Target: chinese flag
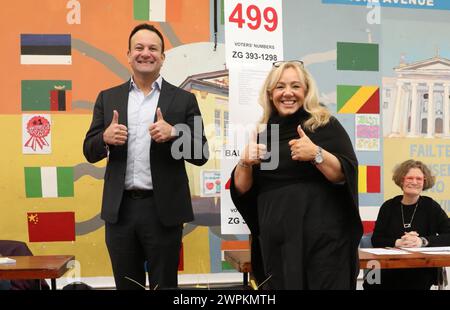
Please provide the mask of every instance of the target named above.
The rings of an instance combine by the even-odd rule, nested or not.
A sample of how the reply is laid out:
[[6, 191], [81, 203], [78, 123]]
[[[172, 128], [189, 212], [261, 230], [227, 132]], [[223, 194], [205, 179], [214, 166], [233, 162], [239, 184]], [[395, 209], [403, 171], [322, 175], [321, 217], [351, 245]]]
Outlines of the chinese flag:
[[30, 242], [40, 242], [63, 241], [75, 241], [75, 217], [74, 212], [28, 212], [27, 216], [29, 239]]

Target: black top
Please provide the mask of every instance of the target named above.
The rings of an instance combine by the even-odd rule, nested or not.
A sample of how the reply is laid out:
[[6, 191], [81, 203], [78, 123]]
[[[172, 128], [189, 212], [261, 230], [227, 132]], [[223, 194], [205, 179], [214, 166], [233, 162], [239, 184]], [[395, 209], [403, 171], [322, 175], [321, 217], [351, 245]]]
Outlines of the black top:
[[[381, 207], [378, 216], [372, 238], [372, 243], [374, 247], [394, 247], [395, 241], [401, 237], [406, 232], [415, 231], [421, 236], [426, 238], [429, 242], [429, 246], [450, 246], [450, 223], [447, 215], [437, 202], [429, 197], [421, 196], [418, 201], [416, 209], [416, 204], [410, 205], [401, 205], [402, 196], [400, 195], [386, 201]], [[411, 289], [428, 290], [432, 284], [437, 284], [439, 268], [406, 268], [402, 269], [382, 269], [380, 277], [381, 282], [377, 284], [369, 284], [366, 279], [363, 285], [365, 289], [383, 290], [406, 289]], [[409, 224], [412, 226], [404, 229], [404, 224]]]
[[[300, 108], [296, 113], [285, 117], [274, 115], [269, 119], [267, 129], [258, 135], [259, 143], [267, 144], [267, 151], [272, 152], [272, 142], [278, 144], [279, 150], [279, 164], [275, 170], [261, 170], [261, 165], [253, 165], [253, 185], [249, 191], [241, 195], [236, 190], [234, 183], [234, 169], [232, 173], [230, 190], [232, 199], [238, 210], [246, 222], [253, 236], [252, 249], [252, 268], [254, 272], [258, 272], [255, 266], [261, 266], [260, 250], [255, 237], [259, 235], [260, 226], [258, 220], [258, 196], [262, 193], [296, 183], [308, 182], [328, 184], [337, 188], [335, 197], [336, 205], [344, 206], [341, 210], [348, 224], [345, 228], [347, 236], [351, 239], [352, 253], [349, 259], [354, 266], [354, 280], [359, 269], [358, 264], [357, 249], [362, 233], [362, 226], [359, 214], [358, 205], [357, 179], [358, 163], [350, 140], [345, 130], [335, 117], [331, 117], [328, 123], [312, 132], [304, 128], [303, 124], [311, 115]], [[336, 156], [341, 164], [345, 179], [344, 183], [339, 185], [332, 185], [315, 166], [309, 162], [292, 161], [288, 142], [292, 139], [298, 139], [299, 135], [297, 131], [297, 125], [302, 125], [303, 129], [312, 142]], [[271, 129], [274, 124], [279, 125], [279, 138], [271, 138]]]
[[[411, 222], [414, 210], [416, 204], [402, 206], [401, 202], [402, 196], [400, 195], [386, 201], [380, 208], [372, 238], [372, 243], [374, 247], [394, 247], [396, 239], [400, 239], [404, 232], [414, 231], [418, 232], [420, 237], [425, 237], [429, 242], [429, 246], [450, 246], [450, 224], [448, 216], [436, 201], [429, 197], [421, 196], [418, 201], [417, 209]], [[405, 229], [403, 225], [402, 212], [403, 207], [403, 217], [405, 223], [411, 223], [411, 227]]]
[[[298, 125], [302, 125], [309, 118], [309, 114], [303, 109], [299, 109], [296, 113], [285, 117], [274, 115], [269, 119], [266, 130], [259, 134], [259, 139], [265, 141], [260, 143], [266, 144], [269, 152], [272, 152], [272, 142], [276, 144], [279, 149], [279, 164], [275, 170], [261, 170], [259, 165], [255, 167], [255, 172], [254, 179], [260, 191], [266, 191], [295, 183], [304, 182], [312, 182], [316, 181], [321, 182], [327, 181], [325, 177], [310, 161], [292, 161], [289, 141], [295, 139], [299, 139], [299, 135], [297, 129]], [[324, 146], [332, 142], [337, 142], [341, 139], [336, 135], [339, 133], [333, 133], [329, 137], [326, 130], [332, 127], [338, 128], [339, 124], [335, 118], [331, 118], [330, 122], [327, 126], [321, 127], [312, 132], [305, 130], [305, 132], [312, 142], [323, 147], [327, 150], [334, 147], [330, 145]], [[341, 147], [348, 146], [351, 148], [343, 152], [351, 154], [353, 150], [351, 144], [342, 143]], [[272, 128], [278, 128], [279, 136], [272, 139]]]
[[303, 124], [311, 116], [302, 108], [295, 113], [286, 117], [274, 115], [269, 119], [267, 129], [258, 136], [258, 140], [266, 141], [268, 152], [272, 151], [271, 126], [275, 124], [279, 125], [279, 139], [273, 139], [279, 146], [279, 166], [274, 170], [261, 170], [259, 165], [253, 166], [253, 185], [250, 190], [242, 195], [237, 194], [234, 184], [234, 169], [232, 173], [230, 188], [233, 201], [254, 235], [258, 233], [256, 206], [256, 198], [259, 192], [263, 192], [268, 190], [298, 182], [311, 182], [318, 181], [329, 182], [317, 168], [309, 162], [292, 161], [290, 153], [290, 148], [287, 142], [292, 139], [298, 139], [297, 125], [301, 125], [305, 133], [311, 141], [337, 157], [341, 164], [345, 179], [344, 183], [341, 187], [341, 199], [345, 201], [348, 207], [347, 211], [353, 223], [353, 227], [358, 243], [362, 233], [362, 227], [359, 212], [357, 181], [358, 169], [358, 163], [348, 134], [336, 118], [331, 117], [328, 123], [312, 132], [304, 128]]

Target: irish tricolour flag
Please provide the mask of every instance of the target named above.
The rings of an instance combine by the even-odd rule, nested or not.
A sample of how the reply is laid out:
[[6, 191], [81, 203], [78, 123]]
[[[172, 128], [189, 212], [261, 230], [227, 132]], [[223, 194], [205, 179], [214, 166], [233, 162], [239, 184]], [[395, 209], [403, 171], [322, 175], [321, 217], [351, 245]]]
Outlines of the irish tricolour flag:
[[41, 197], [45, 198], [60, 197], [74, 197], [74, 171], [73, 167], [24, 167], [26, 196], [28, 198], [36, 198]]
[[134, 18], [137, 20], [143, 20], [159, 22], [166, 22], [166, 0], [134, 0]]

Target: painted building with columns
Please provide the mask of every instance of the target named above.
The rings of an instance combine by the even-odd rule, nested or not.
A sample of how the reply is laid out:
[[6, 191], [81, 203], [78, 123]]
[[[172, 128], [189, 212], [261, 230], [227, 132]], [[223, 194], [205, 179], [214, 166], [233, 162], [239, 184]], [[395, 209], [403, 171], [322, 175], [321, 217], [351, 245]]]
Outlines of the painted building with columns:
[[384, 77], [382, 81], [383, 87], [382, 101], [383, 121], [383, 129], [384, 137], [415, 137], [438, 138], [450, 138], [450, 60], [437, 55], [432, 58], [408, 64], [403, 62], [398, 67], [393, 68], [397, 77]]

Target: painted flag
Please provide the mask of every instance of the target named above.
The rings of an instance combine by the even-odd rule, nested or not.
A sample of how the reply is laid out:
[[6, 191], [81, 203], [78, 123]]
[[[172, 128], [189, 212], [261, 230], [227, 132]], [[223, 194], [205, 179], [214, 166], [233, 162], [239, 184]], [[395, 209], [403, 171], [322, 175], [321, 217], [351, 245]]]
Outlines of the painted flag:
[[380, 114], [355, 114], [355, 150], [360, 151], [380, 151]]
[[374, 231], [375, 223], [375, 221], [362, 221], [364, 234], [371, 233]]
[[134, 19], [139, 20], [145, 20], [159, 22], [166, 22], [166, 0], [133, 0], [134, 4], [133, 8], [134, 12]]
[[74, 197], [74, 171], [73, 167], [24, 167], [25, 181], [25, 190], [27, 198], [37, 198]]
[[379, 48], [378, 44], [365, 43], [337, 42], [337, 69], [340, 70], [367, 71], [379, 71]]
[[380, 114], [380, 105], [379, 86], [367, 86], [345, 85], [337, 85], [337, 112], [344, 114]]
[[365, 234], [373, 232], [375, 225], [376, 220], [379, 212], [380, 207], [361, 206], [359, 209], [364, 231], [364, 235]]
[[224, 1], [225, 0], [221, 0], [220, 7], [221, 24], [222, 25], [226, 24], [225, 23], [224, 4], [225, 6]]
[[64, 241], [75, 241], [75, 216], [74, 212], [28, 212], [27, 215], [28, 228], [29, 242], [41, 242]]
[[52, 65], [54, 64], [69, 65], [72, 63], [71, 48], [71, 34], [21, 34], [21, 64], [27, 65], [34, 64]]
[[147, 20], [157, 22], [181, 22], [181, 14], [183, 9], [187, 10], [191, 10], [191, 2], [186, 0], [169, 0], [171, 1], [163, 0], [133, 0], [133, 13], [134, 19], [139, 20]]
[[225, 256], [224, 251], [233, 250], [249, 250], [249, 240], [245, 240], [225, 241], [223, 240], [221, 243], [221, 253], [222, 271], [229, 270], [234, 270], [233, 266], [229, 263], [230, 262], [225, 261]]
[[71, 109], [71, 99], [72, 81], [68, 80], [21, 80], [21, 99], [22, 111], [67, 111]]
[[358, 193], [380, 193], [380, 187], [381, 171], [380, 166], [372, 166], [358, 165]]

